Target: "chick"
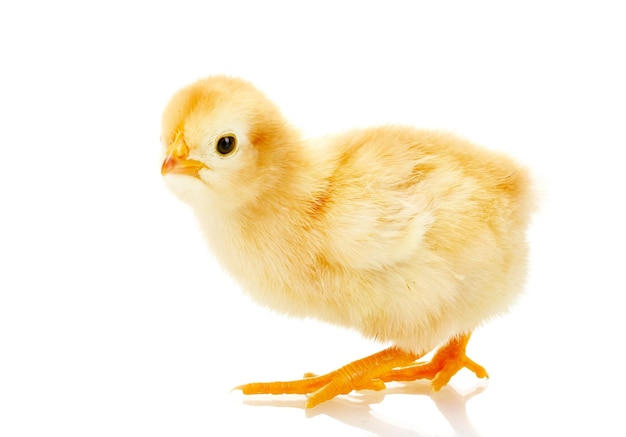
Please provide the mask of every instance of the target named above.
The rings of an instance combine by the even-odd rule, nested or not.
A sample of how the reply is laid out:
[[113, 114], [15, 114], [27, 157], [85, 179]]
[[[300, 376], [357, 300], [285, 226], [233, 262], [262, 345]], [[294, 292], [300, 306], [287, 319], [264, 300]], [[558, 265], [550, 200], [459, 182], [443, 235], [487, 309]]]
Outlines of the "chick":
[[[193, 209], [206, 239], [223, 267], [261, 304], [296, 317], [311, 317], [360, 331], [363, 335], [393, 346], [322, 376], [307, 374], [303, 380], [246, 384], [238, 387], [246, 394], [310, 393], [306, 407], [313, 407], [340, 394], [360, 389], [383, 389], [385, 382], [430, 378], [434, 390], [441, 389], [460, 368], [467, 367], [479, 377], [488, 377], [485, 369], [465, 356], [466, 345], [474, 328], [506, 310], [521, 292], [525, 276], [527, 252], [525, 233], [533, 204], [528, 172], [508, 157], [478, 147], [451, 134], [400, 126], [373, 127], [306, 141], [283, 117], [275, 105], [251, 84], [237, 78], [218, 76], [204, 78], [176, 92], [167, 106], [162, 117], [162, 141], [166, 152], [161, 171], [169, 188]], [[429, 363], [415, 361], [441, 344]]]

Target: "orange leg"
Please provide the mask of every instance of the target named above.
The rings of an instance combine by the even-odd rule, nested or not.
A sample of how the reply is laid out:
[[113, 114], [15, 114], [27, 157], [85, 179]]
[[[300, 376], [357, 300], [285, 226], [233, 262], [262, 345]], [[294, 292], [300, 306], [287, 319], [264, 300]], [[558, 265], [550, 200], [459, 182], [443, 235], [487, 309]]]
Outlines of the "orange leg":
[[324, 375], [305, 374], [305, 378], [301, 380], [245, 384], [237, 387], [245, 394], [311, 394], [307, 403], [307, 408], [311, 408], [340, 394], [346, 394], [354, 390], [381, 390], [385, 388], [385, 382], [396, 381], [410, 381], [418, 379], [431, 379], [433, 388], [437, 391], [448, 383], [451, 377], [465, 366], [481, 378], [488, 376], [484, 368], [474, 362], [464, 354], [469, 337], [469, 333], [453, 339], [437, 351], [430, 362], [412, 364], [420, 355], [403, 351], [395, 347], [388, 348], [378, 353], [353, 362], [339, 369]]
[[431, 379], [433, 390], [437, 391], [447, 384], [452, 377], [460, 370], [465, 367], [475, 373], [477, 377], [482, 378], [488, 377], [486, 370], [475, 362], [466, 356], [466, 347], [470, 337], [470, 333], [453, 338], [436, 352], [430, 362], [424, 363], [419, 363], [392, 370], [378, 377], [384, 382], [395, 381], [412, 381], [418, 379]]
[[310, 376], [300, 380], [280, 382], [254, 383], [247, 384], [236, 387], [246, 394], [311, 394], [307, 403], [307, 408], [311, 408], [340, 394], [346, 394], [354, 390], [366, 389], [381, 390], [385, 388], [384, 383], [377, 376], [389, 372], [395, 368], [405, 366], [418, 359], [419, 355], [405, 352], [393, 346], [378, 353], [353, 362], [337, 370], [321, 376]]

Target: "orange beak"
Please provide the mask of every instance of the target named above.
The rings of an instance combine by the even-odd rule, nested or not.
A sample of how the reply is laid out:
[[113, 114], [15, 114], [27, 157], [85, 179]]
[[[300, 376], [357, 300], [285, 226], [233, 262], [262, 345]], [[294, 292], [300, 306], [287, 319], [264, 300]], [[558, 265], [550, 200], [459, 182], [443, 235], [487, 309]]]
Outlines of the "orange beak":
[[189, 149], [182, 138], [178, 134], [171, 146], [167, 149], [165, 159], [162, 165], [161, 171], [162, 175], [171, 174], [179, 174], [186, 175], [198, 178], [200, 169], [207, 168], [202, 162], [188, 158], [189, 154]]

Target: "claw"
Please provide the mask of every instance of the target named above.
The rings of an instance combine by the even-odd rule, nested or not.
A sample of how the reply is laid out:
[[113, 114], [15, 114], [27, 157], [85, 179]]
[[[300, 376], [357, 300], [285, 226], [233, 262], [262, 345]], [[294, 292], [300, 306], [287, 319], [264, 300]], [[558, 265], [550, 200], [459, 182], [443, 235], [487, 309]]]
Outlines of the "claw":
[[307, 402], [307, 408], [311, 408], [340, 394], [346, 394], [354, 390], [381, 390], [385, 388], [385, 383], [376, 376], [389, 371], [394, 368], [407, 365], [419, 358], [417, 355], [393, 347], [351, 363], [339, 369], [324, 375], [318, 376], [311, 373], [305, 374], [305, 378], [300, 380], [245, 384], [237, 387], [245, 394], [311, 394]]
[[484, 368], [466, 356], [466, 347], [471, 335], [467, 334], [451, 340], [437, 351], [430, 362], [424, 363], [418, 363], [388, 372], [380, 377], [384, 382], [395, 381], [410, 381], [420, 379], [430, 379], [433, 390], [438, 391], [447, 384], [454, 375], [464, 367], [475, 373], [478, 378], [488, 378], [488, 374]]

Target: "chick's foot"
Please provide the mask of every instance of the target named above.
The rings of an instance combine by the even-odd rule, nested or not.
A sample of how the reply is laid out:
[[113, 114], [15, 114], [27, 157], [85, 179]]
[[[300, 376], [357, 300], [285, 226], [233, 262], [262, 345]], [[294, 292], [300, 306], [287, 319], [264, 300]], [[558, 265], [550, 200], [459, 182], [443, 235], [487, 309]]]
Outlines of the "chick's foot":
[[447, 384], [454, 375], [464, 367], [475, 373], [478, 378], [488, 378], [488, 374], [484, 368], [466, 356], [466, 347], [471, 335], [467, 334], [452, 339], [437, 351], [430, 362], [423, 363], [419, 363], [392, 370], [378, 377], [382, 382], [399, 381], [411, 381], [419, 379], [430, 379], [433, 390], [437, 391]]
[[318, 376], [307, 374], [300, 380], [276, 382], [252, 383], [239, 386], [235, 388], [240, 390], [245, 394], [310, 394], [306, 407], [311, 408], [340, 394], [346, 394], [354, 390], [381, 390], [385, 388], [385, 384], [379, 377], [384, 374], [390, 374], [394, 368], [406, 366], [418, 359], [419, 355], [403, 351], [395, 347], [391, 347], [378, 353], [356, 361], [327, 374]]

